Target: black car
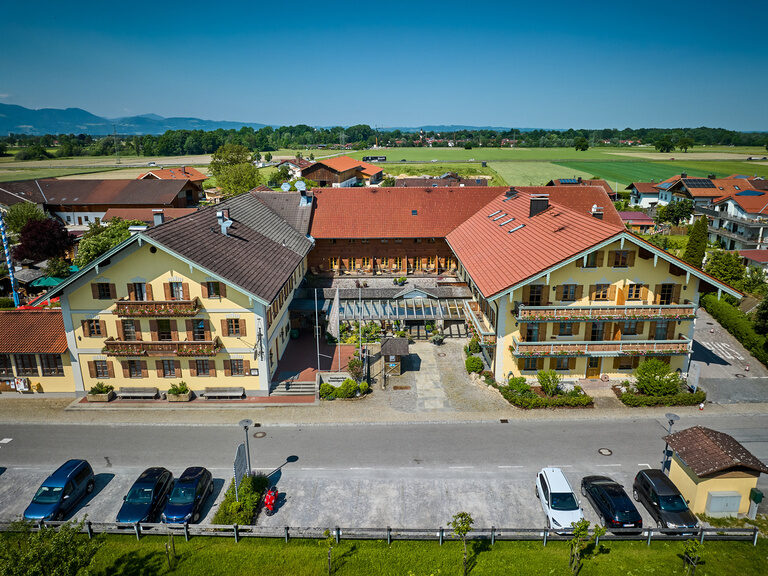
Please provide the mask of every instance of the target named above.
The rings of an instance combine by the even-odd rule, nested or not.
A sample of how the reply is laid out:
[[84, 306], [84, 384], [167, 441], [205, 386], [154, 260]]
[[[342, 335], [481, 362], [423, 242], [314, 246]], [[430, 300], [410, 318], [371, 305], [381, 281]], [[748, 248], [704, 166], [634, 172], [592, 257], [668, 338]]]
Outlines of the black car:
[[213, 491], [213, 481], [211, 473], [204, 467], [190, 467], [185, 470], [176, 482], [164, 508], [161, 518], [164, 523], [181, 523], [196, 522], [200, 519], [201, 511], [206, 499]]
[[620, 529], [642, 528], [642, 519], [637, 509], [621, 485], [608, 477], [602, 476], [587, 476], [582, 479], [581, 488], [581, 494], [587, 498], [599, 517], [601, 525], [609, 529], [622, 528]]
[[152, 467], [144, 471], [136, 480], [127, 494], [124, 498], [124, 502], [117, 516], [117, 522], [122, 523], [153, 522], [164, 504], [173, 484], [173, 474], [163, 467]]
[[679, 531], [698, 530], [698, 521], [696, 517], [690, 510], [685, 500], [673, 482], [659, 469], [641, 470], [636, 476], [633, 485], [633, 496], [635, 500], [642, 503], [656, 522], [658, 528]]

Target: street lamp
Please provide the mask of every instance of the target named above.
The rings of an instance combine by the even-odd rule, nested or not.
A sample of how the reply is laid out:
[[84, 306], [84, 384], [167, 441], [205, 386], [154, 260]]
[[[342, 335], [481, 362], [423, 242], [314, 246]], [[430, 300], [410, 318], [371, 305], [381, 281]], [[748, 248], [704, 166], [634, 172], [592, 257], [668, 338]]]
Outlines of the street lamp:
[[252, 470], [251, 465], [249, 444], [248, 431], [249, 427], [253, 425], [253, 421], [249, 419], [244, 419], [239, 422], [239, 426], [240, 426], [244, 429], [245, 439], [246, 456], [247, 468], [247, 475], [250, 476]]
[[[672, 428], [675, 422], [681, 418], [677, 414], [671, 413], [666, 413], [665, 416], [668, 422], [668, 426], [667, 431], [670, 436], [672, 433]], [[662, 462], [662, 471], [668, 471], [669, 465], [669, 456], [668, 443], [665, 443], [664, 455]]]

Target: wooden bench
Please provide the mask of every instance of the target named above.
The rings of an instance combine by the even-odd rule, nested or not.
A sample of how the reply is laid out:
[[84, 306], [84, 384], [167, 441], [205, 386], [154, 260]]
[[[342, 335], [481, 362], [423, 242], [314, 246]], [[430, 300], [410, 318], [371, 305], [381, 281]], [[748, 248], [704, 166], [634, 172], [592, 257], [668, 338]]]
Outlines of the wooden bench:
[[118, 391], [118, 397], [123, 398], [149, 398], [153, 399], [157, 398], [159, 391], [157, 387], [120, 387]]
[[206, 399], [219, 398], [240, 399], [245, 395], [245, 391], [243, 387], [230, 387], [212, 388], [206, 387], [203, 396]]

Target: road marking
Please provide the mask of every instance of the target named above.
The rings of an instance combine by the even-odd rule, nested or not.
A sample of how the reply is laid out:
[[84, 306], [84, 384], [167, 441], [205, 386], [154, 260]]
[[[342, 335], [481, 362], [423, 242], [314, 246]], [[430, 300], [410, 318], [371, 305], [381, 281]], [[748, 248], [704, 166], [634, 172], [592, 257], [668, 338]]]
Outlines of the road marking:
[[373, 470], [373, 468], [371, 467], [350, 467], [349, 470]]
[[651, 469], [651, 466], [649, 464], [645, 463], [639, 463], [638, 466], [641, 467], [647, 467], [645, 468]]
[[594, 466], [598, 467], [620, 467], [623, 465], [621, 464], [599, 464]]
[[574, 467], [571, 465], [552, 465], [547, 467], [551, 468], [569, 468]]
[[449, 466], [449, 469], [469, 469], [474, 468], [473, 466]]
[[498, 465], [498, 468], [510, 469], [511, 468], [524, 468], [524, 466], [520, 465]]
[[325, 470], [328, 468], [320, 467], [303, 467], [300, 469], [305, 470]]
[[0, 439], [0, 444], [7, 444], [11, 442], [12, 440], [12, 438], [2, 438], [4, 439]]

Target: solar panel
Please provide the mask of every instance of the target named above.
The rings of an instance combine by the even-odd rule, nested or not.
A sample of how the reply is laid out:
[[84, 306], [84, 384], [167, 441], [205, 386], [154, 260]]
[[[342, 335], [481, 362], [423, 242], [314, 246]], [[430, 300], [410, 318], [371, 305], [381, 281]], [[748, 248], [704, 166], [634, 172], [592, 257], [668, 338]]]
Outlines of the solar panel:
[[577, 184], [578, 182], [578, 180], [576, 179], [571, 178], [567, 179], [561, 179], [559, 180], [560, 184]]
[[765, 192], [761, 192], [756, 190], [747, 190], [736, 193], [736, 196], [763, 196]]
[[687, 188], [714, 188], [716, 187], [710, 179], [702, 179], [684, 179], [683, 182]]

